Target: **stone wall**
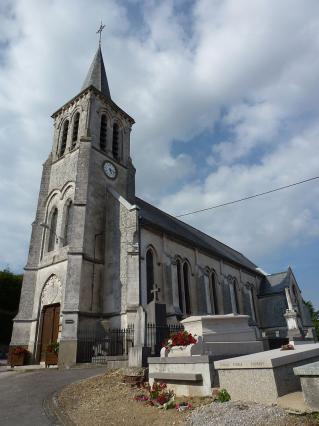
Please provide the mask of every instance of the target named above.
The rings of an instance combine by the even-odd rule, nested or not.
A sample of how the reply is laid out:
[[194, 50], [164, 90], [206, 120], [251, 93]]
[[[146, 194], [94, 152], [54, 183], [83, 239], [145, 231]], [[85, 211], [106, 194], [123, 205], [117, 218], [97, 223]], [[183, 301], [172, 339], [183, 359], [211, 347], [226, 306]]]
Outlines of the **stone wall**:
[[209, 313], [207, 303], [207, 291], [204, 287], [208, 281], [209, 275], [213, 273], [215, 277], [218, 305], [218, 312], [220, 314], [233, 312], [233, 307], [230, 292], [229, 282], [235, 280], [238, 287], [238, 300], [240, 313], [248, 313], [247, 302], [247, 286], [253, 290], [254, 305], [255, 309], [255, 318], [258, 323], [259, 317], [257, 295], [257, 289], [259, 285], [260, 277], [218, 258], [211, 254], [205, 253], [195, 247], [191, 247], [181, 241], [147, 227], [141, 228], [141, 282], [142, 304], [146, 307], [146, 288], [147, 284], [146, 275], [146, 252], [151, 247], [154, 254], [154, 281], [160, 288], [159, 301], [166, 304], [168, 314], [173, 319], [175, 314], [179, 314], [178, 301], [178, 296], [176, 296], [176, 259], [183, 261], [187, 260], [190, 267], [190, 280], [189, 284], [190, 290], [191, 310], [193, 315]]

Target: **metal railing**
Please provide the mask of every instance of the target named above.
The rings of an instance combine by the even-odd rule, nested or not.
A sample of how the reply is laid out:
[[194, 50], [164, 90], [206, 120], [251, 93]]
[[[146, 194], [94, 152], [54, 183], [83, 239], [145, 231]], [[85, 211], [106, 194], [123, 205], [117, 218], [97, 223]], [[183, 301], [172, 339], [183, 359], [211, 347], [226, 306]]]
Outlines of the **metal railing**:
[[107, 357], [114, 356], [122, 356], [127, 355], [130, 347], [134, 346], [134, 327], [132, 326], [125, 329], [107, 329], [97, 333], [91, 330], [81, 330], [78, 337], [77, 362], [103, 363], [107, 363]]
[[170, 337], [171, 335], [180, 331], [185, 328], [180, 324], [171, 324], [160, 326], [161, 325], [152, 324], [148, 323], [146, 327], [146, 339], [145, 346], [151, 347], [151, 352], [152, 356], [158, 356], [163, 345], [166, 339]]
[[[88, 329], [81, 329], [78, 334], [77, 351], [77, 363], [107, 363], [108, 357], [117, 356], [128, 356], [129, 348], [134, 346], [134, 326], [132, 325], [124, 329], [99, 329], [99, 331]], [[145, 333], [145, 346], [150, 347], [152, 356], [158, 356], [165, 340], [178, 331], [183, 330], [183, 326], [179, 324], [159, 325], [147, 323]]]

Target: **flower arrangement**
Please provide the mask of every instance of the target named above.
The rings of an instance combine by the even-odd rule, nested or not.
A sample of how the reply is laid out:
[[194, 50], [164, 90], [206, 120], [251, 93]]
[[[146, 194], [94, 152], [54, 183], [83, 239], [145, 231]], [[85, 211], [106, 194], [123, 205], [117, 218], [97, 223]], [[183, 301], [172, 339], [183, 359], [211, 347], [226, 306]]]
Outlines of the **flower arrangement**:
[[59, 352], [59, 343], [57, 342], [54, 342], [50, 343], [47, 347], [47, 352], [52, 353], [58, 354]]
[[22, 354], [26, 355], [28, 351], [24, 348], [20, 346], [16, 346], [18, 347], [15, 347], [12, 353], [14, 355], [22, 355]]
[[190, 333], [184, 330], [182, 330], [177, 333], [174, 334], [169, 338], [164, 341], [163, 346], [164, 347], [169, 351], [172, 347], [177, 346], [188, 346], [188, 345], [197, 343], [197, 339]]
[[292, 350], [296, 349], [294, 347], [294, 345], [289, 343], [289, 344], [282, 345], [280, 350], [282, 351], [285, 350]]
[[148, 383], [144, 383], [144, 388], [148, 393], [148, 395], [142, 394], [138, 395], [134, 397], [135, 400], [141, 402], [146, 402], [147, 404], [157, 406], [158, 408], [165, 409], [171, 408], [175, 406], [175, 394], [172, 390], [168, 390], [166, 383], [160, 383], [154, 382], [152, 386]]

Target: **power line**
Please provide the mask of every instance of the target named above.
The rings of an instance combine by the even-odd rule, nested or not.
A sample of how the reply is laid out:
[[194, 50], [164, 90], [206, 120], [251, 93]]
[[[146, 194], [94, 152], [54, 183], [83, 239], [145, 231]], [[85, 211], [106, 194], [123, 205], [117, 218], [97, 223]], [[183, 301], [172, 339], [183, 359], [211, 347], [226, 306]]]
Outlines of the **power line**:
[[259, 193], [239, 199], [232, 201], [216, 205], [206, 208], [189, 212], [184, 213], [176, 216], [177, 218], [186, 216], [206, 211], [233, 204], [241, 202], [247, 200], [255, 198], [268, 194], [279, 191], [299, 185], [305, 183], [318, 179], [319, 179], [319, 175], [311, 178], [300, 181], [284, 186], [273, 189], [265, 192]]

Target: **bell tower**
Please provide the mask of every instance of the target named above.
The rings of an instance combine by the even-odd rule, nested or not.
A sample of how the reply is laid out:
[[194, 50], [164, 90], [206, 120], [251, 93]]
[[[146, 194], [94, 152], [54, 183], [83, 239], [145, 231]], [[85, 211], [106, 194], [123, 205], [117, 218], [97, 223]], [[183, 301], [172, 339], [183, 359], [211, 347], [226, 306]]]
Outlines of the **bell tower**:
[[[130, 133], [134, 120], [112, 100], [107, 79], [100, 42], [80, 92], [53, 114], [54, 130], [52, 150], [44, 164], [35, 220], [32, 225], [32, 232], [28, 258], [24, 276], [19, 311], [14, 323], [11, 347], [19, 345], [26, 347], [32, 355], [31, 362], [40, 361], [50, 335], [53, 340], [60, 340], [60, 359], [62, 364], [69, 365], [76, 362], [77, 341], [80, 328], [95, 327], [98, 318], [124, 314], [122, 301], [113, 302], [117, 296], [122, 297], [121, 291], [116, 287], [121, 286], [119, 260], [114, 261], [114, 246], [119, 256], [121, 251], [121, 237], [119, 208], [113, 200], [121, 201], [134, 217], [132, 234], [136, 235], [137, 211], [133, 205], [135, 201], [135, 170], [130, 155]], [[54, 312], [54, 324], [48, 320], [48, 312]]]

